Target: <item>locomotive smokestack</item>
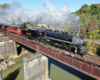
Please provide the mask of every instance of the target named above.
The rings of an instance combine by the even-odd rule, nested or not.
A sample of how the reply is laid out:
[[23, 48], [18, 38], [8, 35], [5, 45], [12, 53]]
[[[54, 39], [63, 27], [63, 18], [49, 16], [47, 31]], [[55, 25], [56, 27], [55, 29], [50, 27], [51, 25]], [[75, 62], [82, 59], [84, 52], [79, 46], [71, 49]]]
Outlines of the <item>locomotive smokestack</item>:
[[76, 35], [79, 36], [79, 35], [78, 31]]

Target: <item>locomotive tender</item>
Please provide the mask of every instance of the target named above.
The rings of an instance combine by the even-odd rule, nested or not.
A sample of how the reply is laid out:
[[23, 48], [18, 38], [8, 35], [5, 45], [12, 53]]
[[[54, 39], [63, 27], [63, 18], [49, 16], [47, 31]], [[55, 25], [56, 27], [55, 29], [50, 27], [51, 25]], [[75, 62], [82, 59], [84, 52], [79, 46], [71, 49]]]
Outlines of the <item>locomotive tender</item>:
[[87, 51], [85, 37], [82, 35], [72, 35], [67, 33], [69, 32], [65, 32], [53, 31], [50, 29], [39, 28], [38, 30], [38, 28], [28, 29], [23, 27], [19, 27], [15, 26], [17, 27], [13, 26], [5, 25], [0, 25], [0, 29], [6, 30], [6, 31], [15, 33], [25, 37], [29, 37], [28, 38], [40, 41], [46, 44], [52, 45], [53, 46], [62, 48], [70, 51], [74, 53], [76, 53], [82, 55], [82, 56], [87, 54]]

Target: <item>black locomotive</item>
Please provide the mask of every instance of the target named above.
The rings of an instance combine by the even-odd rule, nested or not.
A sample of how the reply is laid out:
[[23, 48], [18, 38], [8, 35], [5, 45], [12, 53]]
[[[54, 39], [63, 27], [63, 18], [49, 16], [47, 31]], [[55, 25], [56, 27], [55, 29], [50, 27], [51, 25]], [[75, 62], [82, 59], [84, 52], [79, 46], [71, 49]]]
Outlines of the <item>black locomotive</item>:
[[32, 29], [23, 29], [22, 31], [22, 35], [26, 37], [40, 41], [46, 44], [47, 44], [58, 47], [63, 48], [70, 51], [74, 53], [79, 53], [77, 54], [83, 55], [87, 54], [87, 49], [85, 44], [86, 44], [85, 38], [82, 34], [81, 36], [68, 34], [68, 32], [60, 32], [56, 30], [57, 31], [53, 31], [50, 29], [46, 29], [42, 28], [38, 29], [39, 28], [34, 28]]

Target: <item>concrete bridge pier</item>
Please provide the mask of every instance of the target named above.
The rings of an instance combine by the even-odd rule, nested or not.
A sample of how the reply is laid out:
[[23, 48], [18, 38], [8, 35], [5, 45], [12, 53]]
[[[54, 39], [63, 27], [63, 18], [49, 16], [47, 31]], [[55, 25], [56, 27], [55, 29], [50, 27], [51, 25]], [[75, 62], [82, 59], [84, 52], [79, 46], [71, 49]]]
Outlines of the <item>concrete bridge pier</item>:
[[52, 79], [49, 79], [48, 74], [48, 58], [47, 57], [42, 55], [42, 54], [37, 53], [32, 55], [31, 55], [24, 58], [23, 57], [24, 67], [24, 80], [50, 80]]
[[0, 73], [0, 80], [3, 80], [1, 72]]
[[6, 36], [2, 34], [0, 34], [0, 57], [2, 58], [4, 56], [8, 56], [17, 57], [17, 49], [16, 42], [12, 40], [11, 40]]

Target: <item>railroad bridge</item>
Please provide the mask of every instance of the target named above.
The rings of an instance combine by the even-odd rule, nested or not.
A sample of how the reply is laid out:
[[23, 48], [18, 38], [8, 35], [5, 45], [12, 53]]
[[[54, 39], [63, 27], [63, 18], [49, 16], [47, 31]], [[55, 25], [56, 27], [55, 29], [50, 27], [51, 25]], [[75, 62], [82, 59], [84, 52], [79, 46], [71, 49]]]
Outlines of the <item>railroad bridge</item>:
[[9, 37], [7, 38], [9, 38], [28, 47], [32, 49], [34, 49], [49, 57], [62, 63], [75, 69], [88, 75], [99, 80], [100, 80], [100, 57], [96, 57], [88, 54], [88, 55], [84, 57], [80, 57], [82, 56], [75, 54], [74, 56], [70, 56], [72, 55], [70, 52], [60, 49], [54, 47], [49, 45], [47, 45], [37, 41], [31, 40], [22, 36], [16, 35], [18, 34], [9, 33], [5, 31], [0, 30], [0, 34], [1, 33], [5, 35]]

